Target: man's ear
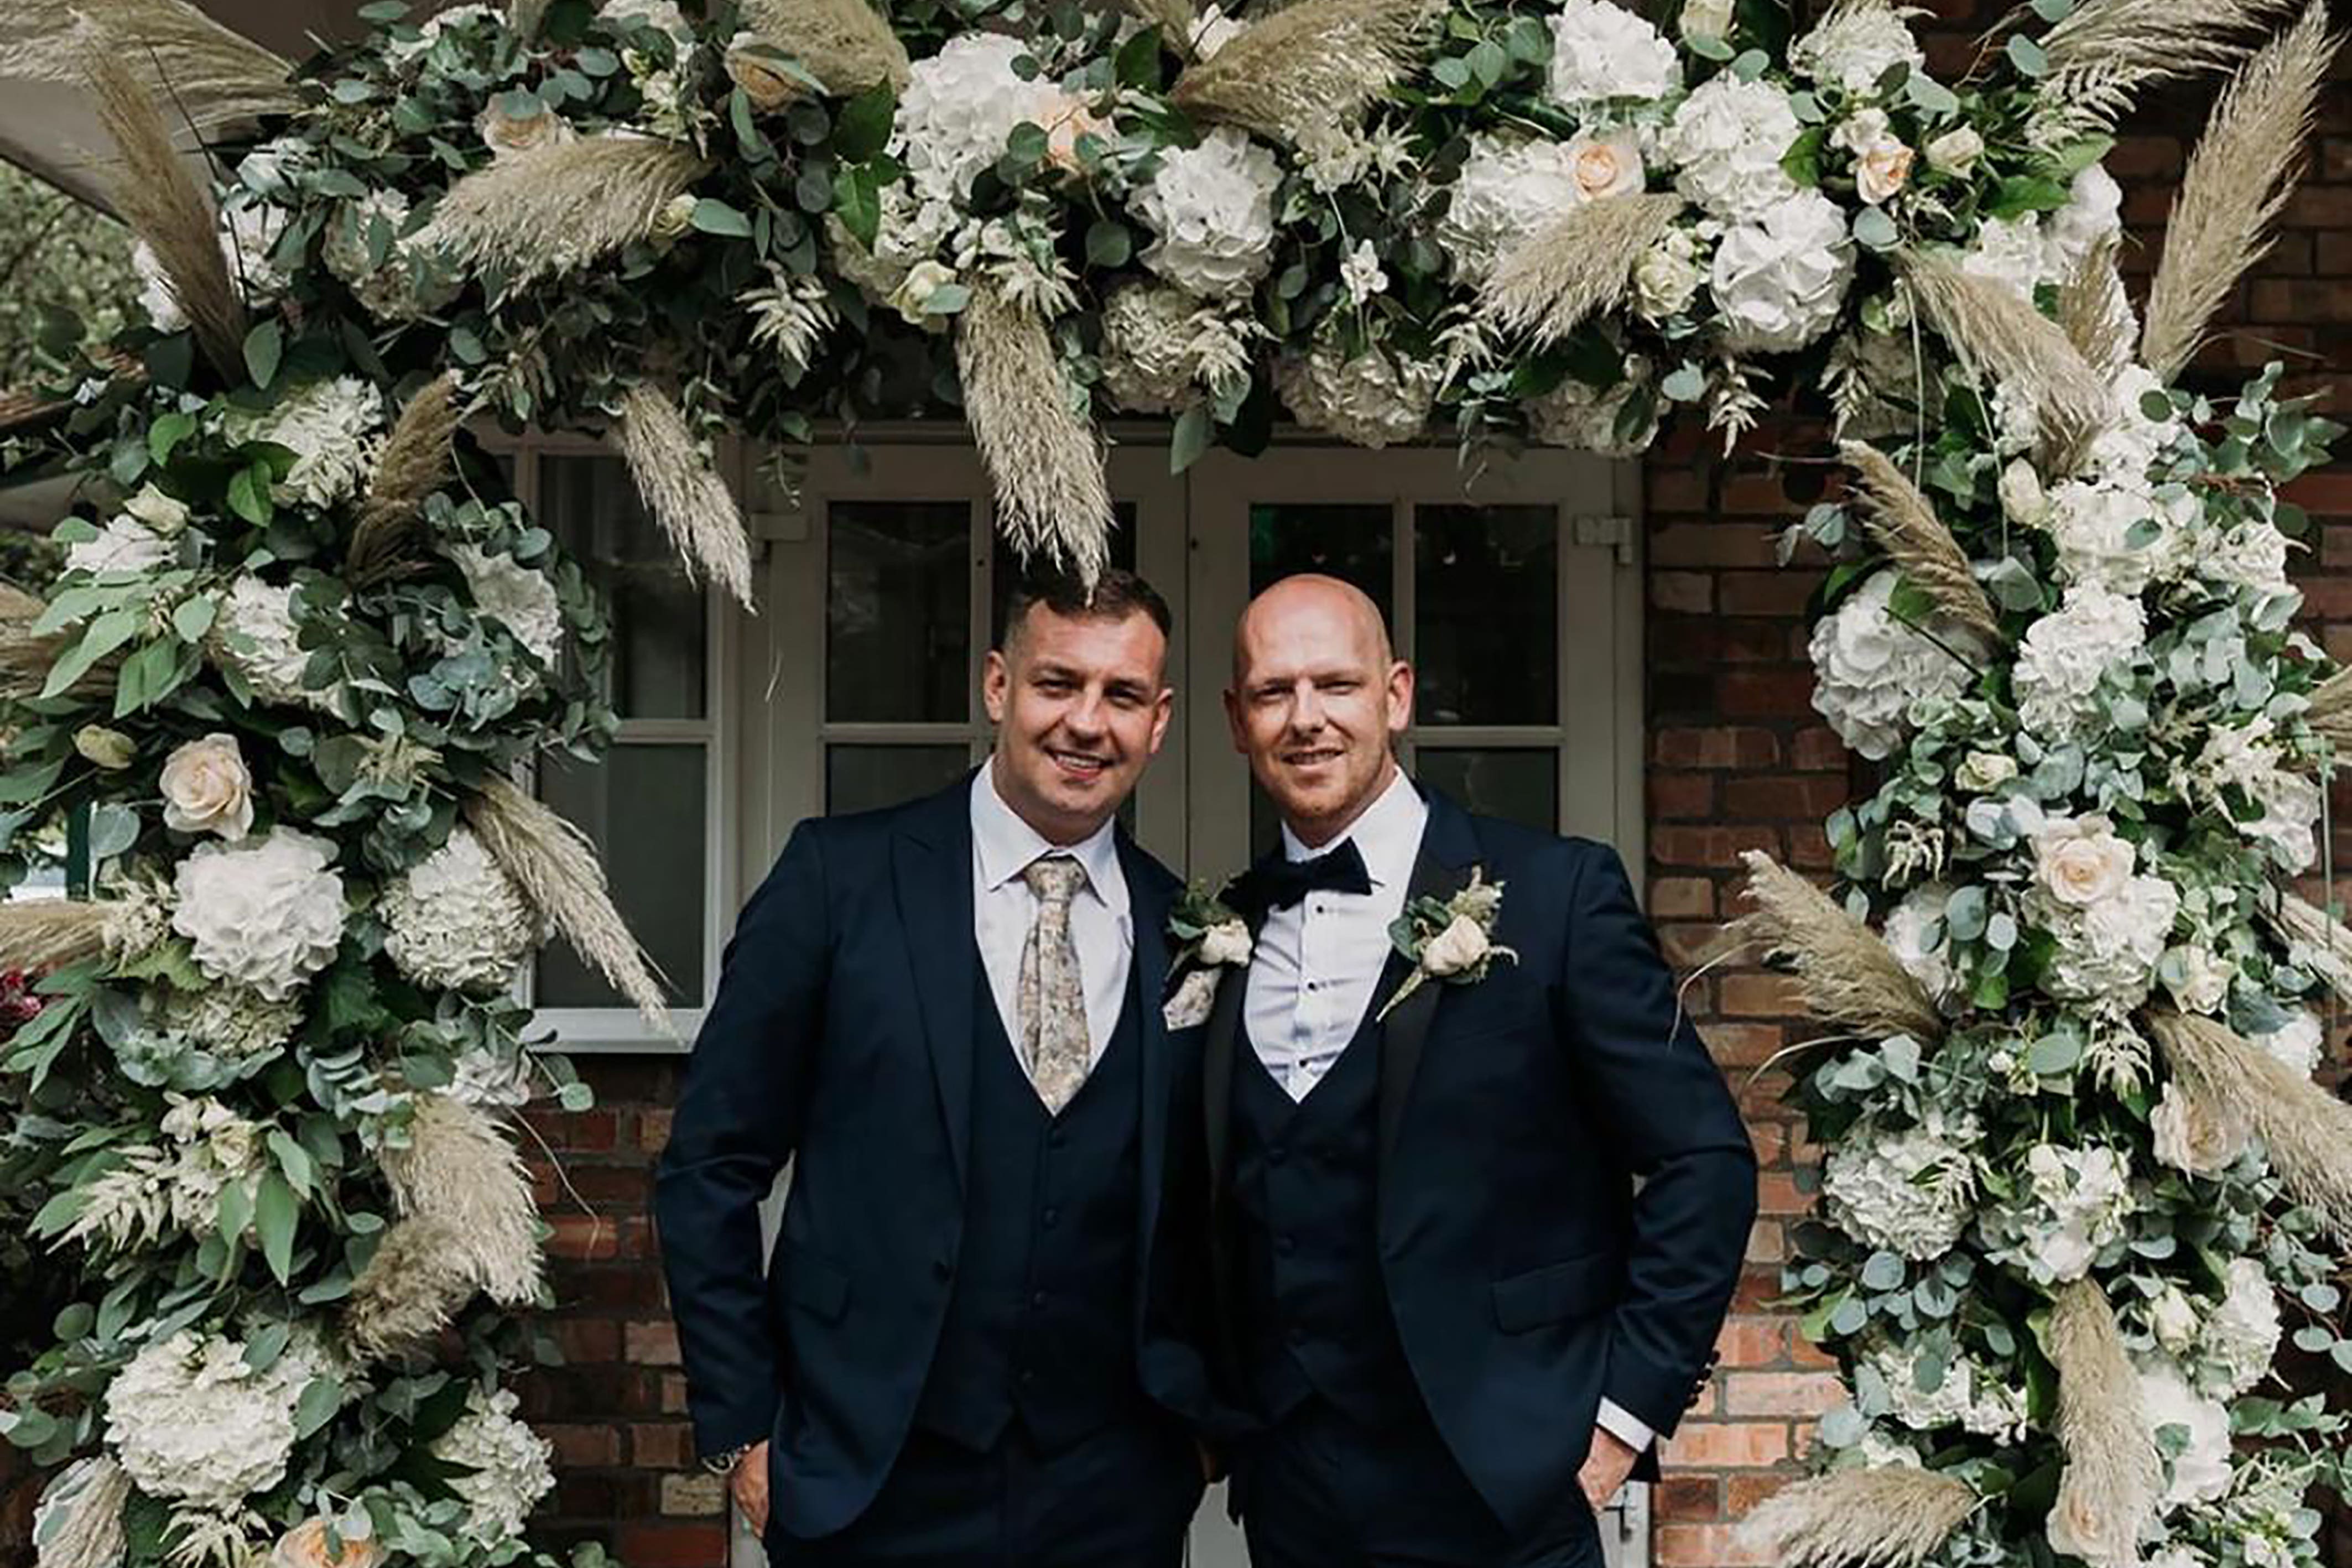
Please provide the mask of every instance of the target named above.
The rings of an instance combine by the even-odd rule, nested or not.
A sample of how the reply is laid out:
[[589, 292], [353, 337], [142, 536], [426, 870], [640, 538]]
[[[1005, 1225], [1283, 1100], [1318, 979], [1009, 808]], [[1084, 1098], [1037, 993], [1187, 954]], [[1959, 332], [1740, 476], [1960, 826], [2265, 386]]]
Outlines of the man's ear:
[[985, 711], [992, 724], [1002, 725], [1008, 704], [1011, 675], [1009, 665], [1001, 651], [992, 649], [985, 656], [982, 689]]
[[1160, 751], [1171, 721], [1176, 695], [1174, 688], [1163, 686], [1157, 698], [1154, 722], [1150, 742], [1150, 755], [1156, 756]]
[[1393, 663], [1388, 677], [1388, 727], [1391, 734], [1402, 734], [1412, 723], [1415, 675], [1412, 664], [1401, 660]]
[[1234, 748], [1237, 753], [1246, 756], [1249, 750], [1241, 699], [1236, 690], [1229, 686], [1222, 694], [1223, 704], [1228, 722], [1229, 734]]

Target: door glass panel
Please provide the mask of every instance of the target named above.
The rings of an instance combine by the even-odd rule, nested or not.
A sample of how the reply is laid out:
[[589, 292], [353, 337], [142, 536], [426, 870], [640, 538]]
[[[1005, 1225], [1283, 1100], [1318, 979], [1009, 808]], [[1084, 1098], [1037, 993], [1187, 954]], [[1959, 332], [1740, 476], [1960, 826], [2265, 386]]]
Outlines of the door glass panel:
[[965, 745], [830, 745], [826, 751], [826, 813], [842, 814], [898, 804], [935, 791], [954, 781], [971, 766], [970, 750]]
[[1318, 572], [1349, 582], [1370, 595], [1385, 620], [1392, 614], [1393, 513], [1387, 503], [1254, 503], [1250, 509], [1250, 592], [1254, 596], [1280, 578], [1300, 572]]
[[1486, 507], [1444, 505], [1417, 507], [1415, 601], [1416, 723], [1422, 725], [1551, 725], [1558, 722], [1558, 521], [1555, 508], [1542, 506]]
[[[706, 844], [706, 752], [699, 744], [625, 743], [613, 747], [597, 765], [551, 752], [539, 764], [539, 797], [590, 836], [607, 872], [615, 903], [631, 932], [652, 959], [673, 1006], [702, 1005]], [[535, 1005], [543, 1008], [632, 1008], [560, 938], [539, 950], [535, 974]]]
[[1416, 775], [1424, 785], [1435, 788], [1469, 810], [1514, 821], [1548, 832], [1557, 831], [1559, 753], [1552, 749], [1522, 749], [1443, 747], [1423, 744], [1416, 748]]
[[[1025, 573], [1018, 555], [998, 537], [992, 542], [994, 568], [992, 577], [991, 648], [1001, 646], [1005, 624], [1006, 611], [1015, 585]], [[1109, 543], [1109, 565], [1133, 572], [1137, 559], [1136, 531], [1138, 525], [1138, 506], [1129, 500], [1114, 503], [1114, 528]], [[1165, 597], [1168, 590], [1161, 584], [1151, 585]]]
[[580, 562], [584, 575], [607, 596], [614, 619], [610, 697], [623, 718], [699, 719], [706, 716], [707, 592], [688, 579], [674, 549], [643, 507], [624, 461], [611, 455], [543, 455], [539, 459], [541, 519]]
[[971, 520], [969, 502], [837, 501], [830, 505], [827, 595], [826, 718], [834, 722], [965, 722], [970, 715]]

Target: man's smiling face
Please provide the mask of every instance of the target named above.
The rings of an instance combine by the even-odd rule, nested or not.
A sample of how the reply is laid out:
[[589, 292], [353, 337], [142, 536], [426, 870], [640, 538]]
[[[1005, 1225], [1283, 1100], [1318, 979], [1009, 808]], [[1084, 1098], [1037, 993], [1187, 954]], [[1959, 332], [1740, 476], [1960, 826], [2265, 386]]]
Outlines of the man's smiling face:
[[1029, 606], [1020, 625], [1008, 630], [1003, 649], [989, 653], [982, 692], [987, 712], [997, 727], [995, 783], [1009, 806], [1051, 842], [1074, 843], [1090, 835], [1123, 804], [1163, 740], [1172, 710], [1172, 694], [1163, 684], [1167, 641], [1150, 616], [1139, 611], [1116, 617], [1066, 615], [1039, 601]]
[[1236, 632], [1234, 685], [1224, 695], [1234, 741], [1294, 832], [1310, 845], [1319, 845], [1342, 832], [1386, 787], [1394, 773], [1391, 741], [1411, 721], [1412, 684], [1412, 669], [1393, 657], [1377, 609], [1358, 590], [1327, 577], [1299, 576], [1276, 583], [1251, 604]]

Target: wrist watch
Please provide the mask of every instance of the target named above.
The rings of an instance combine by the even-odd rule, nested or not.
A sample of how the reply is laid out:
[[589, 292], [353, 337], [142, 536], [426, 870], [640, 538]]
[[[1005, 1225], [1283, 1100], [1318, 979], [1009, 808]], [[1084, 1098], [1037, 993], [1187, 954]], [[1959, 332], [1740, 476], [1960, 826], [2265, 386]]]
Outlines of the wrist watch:
[[703, 1458], [700, 1462], [703, 1468], [710, 1473], [723, 1478], [730, 1476], [740, 1461], [757, 1444], [753, 1442], [747, 1442]]

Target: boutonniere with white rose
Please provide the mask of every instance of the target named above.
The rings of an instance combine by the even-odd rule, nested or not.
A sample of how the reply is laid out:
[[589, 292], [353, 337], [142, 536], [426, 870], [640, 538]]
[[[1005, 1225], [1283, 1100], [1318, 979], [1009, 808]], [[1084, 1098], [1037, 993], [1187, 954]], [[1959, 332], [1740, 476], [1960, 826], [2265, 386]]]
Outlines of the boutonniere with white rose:
[[1181, 977], [1163, 1007], [1163, 1024], [1171, 1030], [1191, 1028], [1206, 1021], [1213, 1007], [1222, 968], [1247, 966], [1254, 951], [1254, 941], [1247, 922], [1223, 900], [1232, 882], [1228, 881], [1213, 889], [1204, 883], [1192, 883], [1172, 907], [1167, 924], [1169, 935], [1177, 946], [1171, 970]]
[[1412, 970], [1380, 1009], [1374, 1022], [1383, 1022], [1390, 1013], [1432, 977], [1454, 985], [1472, 985], [1485, 978], [1496, 959], [1517, 962], [1517, 952], [1492, 940], [1501, 904], [1504, 883], [1485, 882], [1480, 869], [1474, 867], [1470, 883], [1446, 900], [1427, 896], [1412, 901], [1389, 928], [1395, 949], [1413, 965]]

